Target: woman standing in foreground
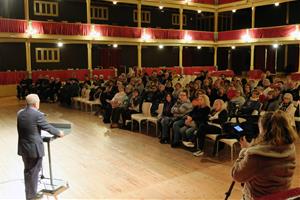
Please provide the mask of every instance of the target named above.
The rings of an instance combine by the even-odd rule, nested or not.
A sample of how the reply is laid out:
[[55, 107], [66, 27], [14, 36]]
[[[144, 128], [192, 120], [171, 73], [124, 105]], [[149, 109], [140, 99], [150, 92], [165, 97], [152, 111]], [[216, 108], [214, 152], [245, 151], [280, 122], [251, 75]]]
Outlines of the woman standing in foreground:
[[296, 164], [296, 154], [294, 142], [297, 138], [297, 134], [289, 123], [286, 114], [281, 110], [274, 112], [267, 112], [260, 118], [259, 127], [260, 132], [258, 138], [254, 140], [251, 144], [247, 143], [246, 139], [243, 137], [240, 142], [242, 148], [239, 157], [236, 161], [232, 170], [232, 176], [235, 181], [244, 183], [243, 194], [243, 199], [247, 200], [250, 199], [254, 199], [266, 195], [289, 189], [293, 176]]

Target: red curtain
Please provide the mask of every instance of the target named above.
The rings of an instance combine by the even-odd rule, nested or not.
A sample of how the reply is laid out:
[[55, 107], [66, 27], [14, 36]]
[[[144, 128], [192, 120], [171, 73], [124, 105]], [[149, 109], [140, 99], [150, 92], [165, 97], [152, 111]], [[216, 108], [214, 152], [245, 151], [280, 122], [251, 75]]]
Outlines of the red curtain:
[[32, 23], [32, 27], [36, 30], [38, 34], [45, 34], [64, 35], [80, 35], [84, 36], [88, 35], [88, 34], [90, 30], [89, 25], [85, 24], [65, 23], [51, 22], [47, 22], [33, 21]]
[[270, 46], [268, 46], [267, 62], [266, 70], [271, 72], [272, 73], [276, 73], [275, 68], [275, 52], [276, 50]]
[[240, 2], [245, 2], [245, 0], [219, 0], [219, 4], [225, 4], [235, 2], [242, 1]]
[[143, 68], [143, 72], [145, 72], [149, 75], [151, 75], [153, 71], [159, 71], [161, 70], [175, 72], [177, 74], [181, 74], [181, 68], [177, 67], [152, 67], [154, 68], [146, 67], [148, 68]]
[[296, 26], [294, 25], [288, 25], [286, 26], [275, 27], [267, 28], [259, 28], [251, 30], [252, 34], [254, 38], [273, 38], [282, 37], [286, 37], [290, 36], [290, 34], [296, 30]]
[[82, 69], [80, 70], [61, 70], [37, 71], [33, 71], [32, 73], [32, 77], [33, 81], [35, 81], [40, 77], [49, 76], [50, 79], [50, 77], [59, 78], [63, 81], [70, 78], [77, 78], [78, 80], [83, 81], [85, 77], [89, 75], [89, 70], [87, 69]]
[[235, 72], [231, 70], [222, 70], [218, 71], [214, 71], [209, 74], [212, 76], [218, 76], [216, 77], [223, 75], [225, 75], [227, 77], [232, 77], [236, 74], [233, 73]]
[[209, 4], [215, 4], [214, 0], [192, 0], [194, 3], [198, 3]]
[[5, 19], [0, 19], [0, 32], [4, 32], [17, 33], [25, 33], [27, 28], [27, 22], [25, 20], [21, 20]]
[[115, 77], [115, 69], [97, 69], [93, 70], [93, 75], [99, 75], [97, 76], [102, 75], [103, 75], [105, 80], [106, 80], [110, 77]]
[[15, 72], [0, 72], [0, 85], [15, 84], [17, 84], [23, 79], [27, 76], [27, 72], [25, 71], [17, 71]]
[[216, 67], [212, 66], [190, 66], [188, 67], [184, 67], [183, 70], [184, 74], [187, 75], [193, 75], [197, 74], [201, 71], [206, 71], [211, 72], [216, 70]]

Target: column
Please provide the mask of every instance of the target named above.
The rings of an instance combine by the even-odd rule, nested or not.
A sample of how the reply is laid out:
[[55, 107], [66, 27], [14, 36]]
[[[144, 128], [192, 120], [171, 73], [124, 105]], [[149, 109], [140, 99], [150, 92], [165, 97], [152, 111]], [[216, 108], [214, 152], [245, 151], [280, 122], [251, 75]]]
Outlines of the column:
[[218, 71], [217, 60], [217, 51], [218, 47], [216, 46], [214, 46], [214, 65], [217, 69]]
[[255, 12], [256, 8], [254, 7], [252, 7], [252, 22], [251, 20], [252, 26], [250, 27], [255, 28]]
[[181, 44], [179, 47], [179, 67], [183, 68], [183, 47]]
[[142, 23], [141, 14], [142, 10], [141, 9], [141, 1], [138, 1], [137, 8], [138, 8], [137, 11], [137, 15], [138, 25], [139, 29], [142, 25], [140, 24], [142, 24], [141, 21]]
[[90, 0], [86, 0], [86, 5], [87, 19], [87, 23], [90, 24], [91, 22], [91, 1]]
[[138, 49], [138, 69], [141, 70], [142, 68], [142, 46], [140, 42], [137, 47]]
[[182, 30], [183, 30], [183, 10], [181, 7], [179, 10], [179, 29]]
[[28, 0], [24, 0], [24, 8], [25, 20], [29, 20], [29, 1]]
[[214, 32], [218, 32], [218, 12], [215, 12], [214, 15]]
[[265, 47], [265, 58], [264, 69], [266, 72], [267, 67], [268, 53], [268, 47]]
[[88, 69], [90, 73], [90, 77], [92, 77], [92, 44], [93, 43], [89, 42], [87, 44], [87, 50], [88, 64]]
[[232, 68], [232, 51], [229, 47], [228, 52], [228, 53], [227, 57], [228, 55], [227, 59], [228, 59], [227, 69], [231, 70]]
[[251, 51], [250, 64], [250, 71], [253, 70], [254, 70], [254, 58], [255, 54], [254, 56], [255, 51], [255, 47], [252, 43], [251, 47]]
[[299, 54], [298, 67], [298, 72], [300, 72], [300, 43], [299, 45]]
[[31, 64], [31, 46], [29, 41], [27, 41], [25, 42], [26, 56], [26, 70], [28, 74], [29, 78], [31, 78], [32, 71]]

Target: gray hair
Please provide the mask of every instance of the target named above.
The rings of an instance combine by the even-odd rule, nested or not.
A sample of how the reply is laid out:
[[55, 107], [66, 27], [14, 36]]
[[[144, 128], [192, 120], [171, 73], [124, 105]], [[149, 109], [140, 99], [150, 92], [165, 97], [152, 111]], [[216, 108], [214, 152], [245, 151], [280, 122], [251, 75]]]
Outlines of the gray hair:
[[36, 104], [40, 102], [40, 100], [37, 94], [30, 94], [26, 96], [26, 101], [27, 105], [32, 105]]

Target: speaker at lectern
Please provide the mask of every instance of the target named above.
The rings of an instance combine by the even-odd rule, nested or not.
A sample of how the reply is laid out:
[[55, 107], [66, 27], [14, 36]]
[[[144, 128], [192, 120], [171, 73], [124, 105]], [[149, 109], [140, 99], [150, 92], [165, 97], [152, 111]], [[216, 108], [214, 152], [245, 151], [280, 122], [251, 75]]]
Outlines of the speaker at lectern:
[[[41, 136], [42, 136], [44, 142], [47, 143], [48, 150], [48, 154], [49, 170], [50, 178], [45, 178], [43, 174], [42, 173], [41, 180], [41, 184], [42, 188], [39, 192], [43, 193], [43, 194], [56, 197], [58, 195], [64, 191], [69, 188], [68, 182], [63, 180], [59, 179], [53, 177], [52, 168], [51, 154], [50, 143], [56, 139], [57, 137], [48, 133], [48, 132], [42, 130], [41, 132]], [[51, 125], [60, 130], [63, 131], [65, 136], [71, 133], [71, 124], [63, 123], [50, 123]]]

